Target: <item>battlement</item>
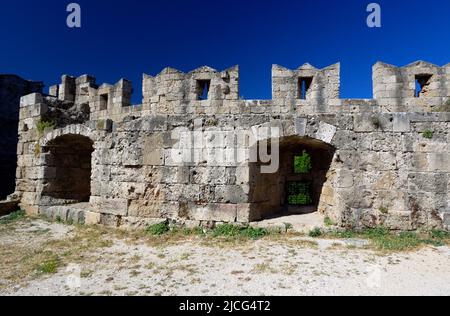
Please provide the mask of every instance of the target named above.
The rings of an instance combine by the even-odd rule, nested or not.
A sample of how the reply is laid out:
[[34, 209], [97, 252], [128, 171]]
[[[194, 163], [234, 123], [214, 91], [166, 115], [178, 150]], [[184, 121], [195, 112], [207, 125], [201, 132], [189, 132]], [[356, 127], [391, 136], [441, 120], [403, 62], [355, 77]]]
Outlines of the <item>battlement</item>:
[[143, 81], [143, 104], [149, 104], [150, 106], [155, 103], [167, 101], [212, 101], [235, 100], [239, 100], [239, 67], [236, 66], [220, 72], [210, 67], [205, 66], [188, 73], [184, 73], [172, 68], [167, 68], [155, 77], [144, 74]]
[[272, 69], [272, 93], [273, 99], [279, 106], [292, 106], [296, 107], [307, 106], [311, 106], [315, 107], [317, 111], [325, 111], [326, 105], [337, 105], [340, 97], [340, 63], [332, 65], [323, 69], [318, 69], [307, 63], [295, 70], [291, 70], [275, 64]]
[[430, 63], [419, 61], [403, 67], [399, 67], [379, 62], [373, 66], [373, 94], [378, 103], [385, 111], [392, 112], [441, 112], [445, 110], [443, 107], [450, 96], [450, 64], [440, 67]]
[[[450, 64], [443, 67], [420, 61], [402, 67], [398, 67], [379, 62], [373, 66], [373, 100], [340, 99], [340, 63], [319, 69], [307, 63], [294, 70], [277, 65], [272, 67], [272, 100], [241, 100], [239, 92], [239, 66], [220, 71], [204, 66], [187, 73], [171, 68], [166, 68], [156, 76], [143, 75], [142, 94], [142, 105], [131, 105], [131, 98], [133, 91], [131, 82], [123, 78], [113, 85], [109, 84], [97, 85], [96, 80], [93, 76], [85, 75], [77, 78], [66, 75], [62, 76], [61, 84], [50, 87], [49, 96], [66, 105], [58, 105], [68, 109], [71, 103], [78, 111], [89, 109], [90, 119], [110, 119], [119, 121], [128, 115], [184, 115], [189, 114], [202, 115], [263, 113], [272, 114], [294, 113], [310, 115], [322, 113], [333, 113], [347, 111], [396, 112], [450, 112]], [[21, 104], [33, 104], [48, 103], [42, 96], [27, 96]], [[52, 101], [52, 106], [59, 106]]]

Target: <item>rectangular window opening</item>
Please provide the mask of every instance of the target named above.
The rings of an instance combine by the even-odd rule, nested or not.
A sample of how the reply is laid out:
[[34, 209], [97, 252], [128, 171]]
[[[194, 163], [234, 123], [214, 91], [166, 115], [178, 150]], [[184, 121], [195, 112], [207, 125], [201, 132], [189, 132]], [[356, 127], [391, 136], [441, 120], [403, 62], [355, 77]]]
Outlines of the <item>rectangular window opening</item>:
[[415, 83], [416, 87], [415, 92], [415, 97], [418, 98], [426, 96], [429, 91], [429, 86], [431, 82], [432, 75], [427, 74], [424, 74], [420, 75], [416, 75], [415, 78]]
[[297, 174], [306, 174], [310, 173], [312, 169], [312, 165], [311, 156], [305, 151], [300, 155], [294, 156], [294, 162], [293, 160], [294, 169], [294, 173]]
[[209, 96], [210, 88], [211, 84], [211, 80], [197, 80], [197, 94], [198, 100], [208, 100]]
[[311, 86], [312, 85], [313, 77], [300, 77], [298, 81], [298, 98], [302, 100], [306, 100], [307, 96], [307, 92], [308, 93]]
[[109, 98], [108, 94], [102, 94], [104, 95], [100, 95], [100, 111], [106, 110], [108, 106], [108, 98]]

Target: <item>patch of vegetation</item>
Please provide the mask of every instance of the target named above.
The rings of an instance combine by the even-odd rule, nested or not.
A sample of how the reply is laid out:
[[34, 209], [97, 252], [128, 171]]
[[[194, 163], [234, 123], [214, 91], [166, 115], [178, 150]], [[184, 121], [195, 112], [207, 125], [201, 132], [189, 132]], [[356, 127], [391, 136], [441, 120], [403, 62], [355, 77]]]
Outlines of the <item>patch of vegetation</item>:
[[222, 224], [224, 225], [217, 226], [212, 232], [213, 237], [242, 237], [251, 239], [255, 240], [266, 236], [269, 234], [268, 230], [261, 228], [247, 227], [228, 224]]
[[41, 147], [39, 143], [40, 142], [36, 143], [34, 150], [34, 153], [37, 158], [41, 153]]
[[203, 236], [205, 235], [205, 231], [200, 227], [197, 227], [193, 228], [184, 228], [182, 231], [185, 236]]
[[426, 129], [422, 134], [423, 137], [427, 139], [432, 139], [434, 136], [434, 131], [430, 129]]
[[312, 169], [312, 167], [311, 156], [305, 151], [304, 150], [301, 156], [296, 156], [294, 159], [294, 167], [295, 173], [302, 174], [304, 174], [309, 173]]
[[166, 222], [162, 222], [164, 223], [161, 223], [149, 226], [146, 231], [149, 234], [155, 236], [160, 236], [170, 231], [170, 228], [168, 223]]
[[45, 131], [45, 130], [49, 129], [53, 129], [55, 126], [56, 125], [54, 121], [50, 121], [40, 120], [36, 125], [36, 127], [38, 131], [39, 135], [43, 135]]
[[24, 218], [25, 218], [26, 214], [25, 211], [21, 210], [14, 212], [4, 217], [0, 218], [0, 225], [3, 224], [8, 224], [13, 222], [18, 221]]
[[329, 234], [329, 236], [336, 238], [349, 239], [357, 238], [366, 239], [370, 241], [373, 248], [380, 251], [405, 251], [414, 250], [426, 245], [430, 245], [439, 247], [449, 243], [450, 241], [450, 234], [445, 232], [435, 231], [421, 233], [411, 232], [404, 232], [398, 233], [390, 232], [387, 228], [379, 227], [380, 228], [368, 229], [359, 232], [353, 231], [336, 231]]
[[314, 229], [310, 231], [308, 235], [310, 236], [308, 237], [317, 238], [322, 236], [322, 234], [323, 234], [321, 229], [319, 228], [314, 228]]
[[57, 273], [58, 268], [61, 264], [61, 260], [56, 255], [49, 253], [49, 258], [44, 261], [43, 262], [38, 264], [36, 268], [37, 272], [41, 274], [53, 274]]
[[286, 231], [292, 230], [293, 229], [293, 225], [290, 223], [284, 223], [285, 227], [286, 227]]
[[325, 217], [324, 221], [324, 225], [327, 227], [335, 226], [335, 224], [331, 218], [327, 216], [328, 217]]
[[356, 237], [356, 232], [350, 230], [346, 230], [344, 231], [334, 231], [329, 234], [331, 237], [341, 239], [351, 239]]
[[384, 214], [388, 214], [388, 208], [387, 208], [383, 206], [382, 205], [379, 209], [380, 213]]

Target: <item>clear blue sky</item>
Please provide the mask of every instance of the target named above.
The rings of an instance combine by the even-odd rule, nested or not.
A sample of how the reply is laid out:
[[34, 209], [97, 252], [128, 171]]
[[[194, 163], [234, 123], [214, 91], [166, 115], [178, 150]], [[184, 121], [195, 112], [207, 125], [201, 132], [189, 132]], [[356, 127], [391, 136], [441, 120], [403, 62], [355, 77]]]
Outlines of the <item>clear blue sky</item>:
[[88, 73], [97, 77], [99, 83], [105, 82], [114, 83], [123, 77], [132, 81], [135, 89], [134, 102], [139, 103], [141, 96], [141, 77], [143, 72], [155, 75], [168, 65], [187, 72], [204, 64], [221, 70], [237, 64], [241, 66], [241, 95], [248, 99], [271, 99], [271, 65], [275, 63], [291, 68], [296, 68], [307, 61], [320, 68], [340, 61], [342, 65], [342, 98], [372, 98], [371, 67], [378, 60], [398, 65], [405, 65], [420, 58], [441, 65], [450, 62], [450, 0], [394, 0], [378, 1], [382, 7], [382, 29], [371, 29], [366, 26], [366, 7], [370, 0], [221, 0], [129, 0], [125, 1], [79, 0], [82, 8], [82, 29], [66, 28], [66, 5], [73, 1], [57, 0], [26, 0], [21, 1], [2, 1], [0, 13], [0, 73], [17, 73], [29, 79], [42, 80], [48, 85], [57, 83], [63, 73], [78, 75]]

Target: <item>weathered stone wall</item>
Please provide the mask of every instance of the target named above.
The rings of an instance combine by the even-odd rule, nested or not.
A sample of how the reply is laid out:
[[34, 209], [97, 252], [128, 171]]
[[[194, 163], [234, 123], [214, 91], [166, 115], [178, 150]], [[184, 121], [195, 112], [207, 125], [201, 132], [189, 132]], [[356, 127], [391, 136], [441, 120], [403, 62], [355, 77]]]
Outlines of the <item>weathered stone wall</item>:
[[25, 95], [35, 92], [42, 92], [42, 83], [28, 81], [14, 75], [0, 75], [0, 179], [2, 179], [0, 183], [0, 200], [4, 198], [8, 195], [14, 192], [15, 182], [15, 173], [17, 157], [16, 156], [16, 151], [18, 139], [18, 132], [19, 110], [20, 98]]
[[[450, 209], [450, 149], [450, 110], [445, 112], [450, 89], [446, 75], [449, 67], [426, 66], [435, 70], [430, 82], [439, 81], [439, 85], [430, 85], [427, 92], [414, 97], [414, 108], [404, 97], [389, 98], [390, 84], [382, 76], [393, 69], [380, 64], [374, 66], [375, 100], [339, 100], [339, 63], [321, 70], [306, 64], [295, 71], [278, 66], [273, 67], [273, 100], [246, 101], [239, 98], [239, 75], [237, 67], [220, 72], [205, 66], [187, 74], [168, 68], [156, 77], [144, 75], [142, 105], [130, 106], [131, 83], [123, 79], [114, 85], [96, 86], [94, 77], [86, 76], [75, 78], [64, 76], [62, 85], [51, 87], [53, 98], [35, 94], [22, 98], [20, 127], [19, 162], [16, 192], [21, 198], [21, 205], [30, 212], [58, 212], [57, 201], [49, 201], [45, 194], [55, 181], [52, 145], [70, 134], [74, 147], [79, 146], [75, 140], [90, 139], [92, 144], [89, 208], [81, 218], [87, 222], [137, 227], [161, 218], [168, 218], [190, 225], [198, 225], [202, 222], [236, 222], [245, 223], [281, 213], [285, 206], [285, 182], [297, 179], [289, 172], [289, 160], [303, 148], [308, 148], [313, 153], [315, 178], [323, 178], [319, 184], [314, 184], [315, 207], [343, 227], [370, 227], [384, 225], [392, 229], [412, 230], [420, 228], [448, 229]], [[255, 149], [262, 148], [268, 139], [273, 155], [278, 143], [282, 166], [273, 173], [266, 173], [261, 170], [270, 164], [261, 157], [253, 162]], [[424, 62], [409, 66], [405, 71], [414, 75], [402, 77], [401, 92], [417, 74], [424, 75]], [[66, 113], [53, 130], [37, 131], [36, 123]], [[89, 117], [77, 115], [72, 111], [89, 110]], [[68, 208], [61, 208], [64, 217], [68, 216]], [[431, 99], [434, 106], [426, 106]], [[71, 203], [86, 201], [74, 199]], [[329, 155], [333, 159], [320, 159]]]

